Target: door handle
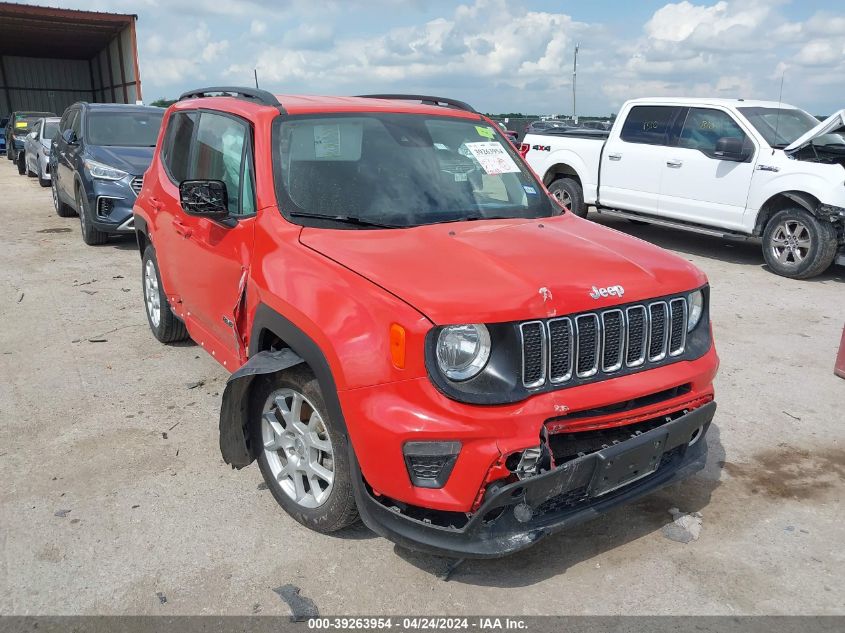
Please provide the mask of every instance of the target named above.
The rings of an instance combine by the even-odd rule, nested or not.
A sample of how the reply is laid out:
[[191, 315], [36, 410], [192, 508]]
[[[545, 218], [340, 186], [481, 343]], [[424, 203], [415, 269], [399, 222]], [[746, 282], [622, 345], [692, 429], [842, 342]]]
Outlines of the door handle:
[[612, 161], [620, 161], [622, 157], [622, 153], [610, 153], [612, 154], [608, 154], [608, 159]]
[[680, 168], [683, 164], [681, 160], [674, 159], [666, 162], [666, 165], [671, 168]]
[[173, 219], [172, 224], [176, 233], [186, 238], [190, 238], [193, 232], [191, 228], [185, 225], [178, 219]]

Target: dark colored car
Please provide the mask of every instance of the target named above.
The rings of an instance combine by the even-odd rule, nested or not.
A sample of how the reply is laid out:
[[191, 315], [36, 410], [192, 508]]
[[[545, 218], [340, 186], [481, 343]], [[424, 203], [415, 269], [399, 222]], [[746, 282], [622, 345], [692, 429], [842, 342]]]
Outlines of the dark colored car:
[[57, 214], [63, 217], [70, 217], [75, 213], [79, 215], [84, 243], [91, 245], [104, 244], [110, 234], [130, 234], [134, 232], [132, 209], [137, 195], [141, 188], [144, 174], [151, 162], [164, 110], [154, 107], [113, 104], [95, 104], [80, 102], [69, 107], [62, 116], [58, 135], [53, 144], [50, 161], [53, 199]]
[[5, 133], [8, 122], [10, 117], [0, 117], [0, 154], [6, 153], [6, 138]]
[[57, 114], [50, 112], [19, 111], [12, 112], [4, 128], [4, 134], [5, 148], [7, 159], [13, 161], [17, 161], [17, 153], [23, 150], [25, 138], [30, 131], [30, 127], [45, 117], [55, 117]]
[[526, 126], [524, 134], [541, 133], [548, 131], [550, 129], [562, 130], [575, 128], [574, 126], [561, 121], [545, 120], [539, 120], [530, 123]]

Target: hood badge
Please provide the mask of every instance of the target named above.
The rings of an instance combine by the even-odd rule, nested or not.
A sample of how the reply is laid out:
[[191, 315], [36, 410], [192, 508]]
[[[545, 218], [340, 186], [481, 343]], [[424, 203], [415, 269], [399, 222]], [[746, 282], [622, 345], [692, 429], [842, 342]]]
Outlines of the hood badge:
[[611, 286], [599, 288], [593, 286], [589, 296], [594, 299], [598, 299], [603, 297], [616, 296], [621, 298], [624, 294], [624, 288], [620, 285], [615, 285]]

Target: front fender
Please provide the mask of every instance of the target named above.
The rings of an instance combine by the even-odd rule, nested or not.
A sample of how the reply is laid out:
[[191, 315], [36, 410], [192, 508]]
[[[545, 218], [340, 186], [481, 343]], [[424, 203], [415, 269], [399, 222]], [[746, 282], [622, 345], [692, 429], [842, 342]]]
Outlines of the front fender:
[[297, 365], [305, 361], [291, 350], [286, 348], [278, 351], [263, 351], [256, 354], [228, 379], [222, 398], [219, 423], [220, 437], [220, 448], [223, 460], [237, 470], [250, 464], [255, 458], [255, 452], [250, 445], [248, 429], [251, 387], [255, 377], [275, 373]]

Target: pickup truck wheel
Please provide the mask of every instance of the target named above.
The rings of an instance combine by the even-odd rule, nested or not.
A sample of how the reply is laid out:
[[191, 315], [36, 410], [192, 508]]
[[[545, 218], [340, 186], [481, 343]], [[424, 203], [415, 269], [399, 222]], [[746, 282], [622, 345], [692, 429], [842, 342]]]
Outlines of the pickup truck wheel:
[[789, 208], [776, 213], [767, 224], [763, 236], [763, 252], [766, 263], [776, 274], [795, 279], [804, 279], [813, 277], [825, 271], [833, 262], [837, 248], [837, 239], [835, 227], [830, 222], [822, 222], [803, 208]]
[[61, 201], [58, 194], [56, 179], [51, 179], [50, 184], [54, 207], [56, 212], [59, 217], [71, 217], [75, 214], [73, 208]]
[[76, 202], [77, 210], [80, 220], [82, 237], [85, 244], [90, 245], [100, 245], [105, 243], [108, 239], [108, 234], [95, 228], [91, 219], [89, 211], [86, 204], [85, 198], [82, 194], [81, 188], [77, 186], [76, 195]]
[[183, 322], [178, 319], [171, 309], [161, 283], [155, 252], [152, 246], [148, 246], [144, 253], [142, 262], [143, 289], [145, 310], [150, 328], [156, 339], [163, 343], [177, 342], [188, 338], [188, 334]]
[[254, 387], [251, 433], [253, 446], [257, 446], [259, 467], [269, 489], [278, 503], [292, 518], [315, 531], [327, 533], [342, 529], [357, 521], [358, 516], [352, 484], [348, 450], [348, 438], [344, 428], [329, 415], [317, 379], [309, 368], [302, 365], [265, 377]]
[[578, 182], [571, 178], [562, 178], [552, 182], [549, 186], [549, 190], [559, 203], [574, 214], [584, 219], [587, 215], [587, 208], [583, 201], [583, 194], [581, 186]]

